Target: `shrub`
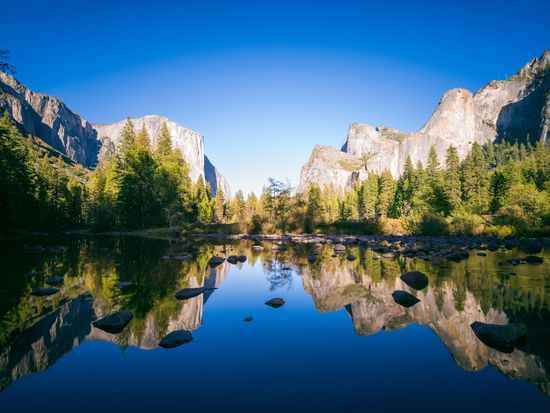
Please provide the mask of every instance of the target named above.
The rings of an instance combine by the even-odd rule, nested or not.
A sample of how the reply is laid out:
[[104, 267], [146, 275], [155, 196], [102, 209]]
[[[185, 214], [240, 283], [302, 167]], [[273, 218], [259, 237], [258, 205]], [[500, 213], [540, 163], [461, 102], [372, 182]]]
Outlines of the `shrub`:
[[507, 236], [513, 235], [515, 234], [515, 230], [514, 228], [510, 226], [498, 225], [492, 225], [485, 227], [483, 234], [488, 237], [503, 238]]
[[450, 234], [455, 235], [481, 235], [483, 232], [485, 227], [485, 223], [482, 217], [478, 215], [474, 214], [470, 214], [465, 212], [458, 212], [449, 217], [449, 230]]
[[420, 233], [423, 235], [434, 236], [438, 236], [447, 235], [449, 232], [449, 226], [446, 220], [442, 216], [434, 214], [428, 214], [423, 216], [419, 226]]
[[389, 235], [403, 235], [408, 234], [404, 227], [402, 222], [398, 219], [388, 218], [382, 218], [379, 222], [379, 229], [382, 234]]

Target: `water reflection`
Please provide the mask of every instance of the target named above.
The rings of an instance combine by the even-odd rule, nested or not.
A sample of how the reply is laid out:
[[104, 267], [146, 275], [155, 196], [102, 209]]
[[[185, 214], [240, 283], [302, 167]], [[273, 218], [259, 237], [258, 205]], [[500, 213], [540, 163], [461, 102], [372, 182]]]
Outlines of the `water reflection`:
[[[214, 290], [188, 300], [178, 301], [173, 296], [178, 289], [199, 287], [220, 288], [232, 268], [259, 265], [269, 283], [271, 291], [297, 289], [296, 282], [310, 296], [318, 312], [333, 312], [345, 307], [356, 335], [365, 336], [404, 328], [415, 322], [424, 325], [435, 332], [458, 365], [467, 371], [478, 371], [490, 364], [510, 378], [530, 381], [550, 395], [550, 299], [548, 295], [549, 280], [546, 275], [548, 264], [513, 266], [502, 261], [523, 255], [515, 249], [490, 253], [486, 258], [471, 253], [470, 259], [457, 263], [446, 260], [429, 261], [399, 257], [392, 259], [380, 258], [372, 249], [357, 245], [348, 247], [348, 252], [356, 256], [358, 260], [348, 261], [346, 254], [335, 254], [330, 244], [315, 252], [319, 254], [314, 262], [307, 261], [314, 248], [310, 245], [293, 244], [273, 249], [270, 243], [263, 243], [264, 250], [253, 249], [250, 241], [214, 245], [213, 243], [106, 237], [40, 240], [43, 245], [68, 247], [40, 253], [23, 253], [23, 244], [4, 246], [0, 261], [0, 389], [4, 389], [20, 377], [48, 369], [62, 356], [84, 341], [97, 340], [116, 343], [124, 351], [129, 346], [155, 350], [160, 340], [172, 330], [196, 330], [202, 323], [205, 306]], [[499, 324], [522, 321], [528, 328], [528, 343], [508, 355], [486, 346], [472, 333], [470, 324], [475, 321]], [[119, 334], [113, 335], [92, 327], [91, 322], [118, 310], [132, 310], [135, 319]], [[399, 277], [404, 271], [420, 270], [429, 276], [428, 287], [419, 292], [409, 288]], [[60, 292], [49, 297], [32, 297], [32, 289], [45, 286], [45, 279], [52, 275], [64, 277]], [[395, 290], [405, 290], [415, 295], [421, 301], [409, 309], [398, 305], [391, 296]], [[232, 254], [248, 256], [247, 263], [230, 264], [226, 262], [212, 269], [207, 263], [213, 255], [228, 256]], [[117, 286], [120, 282], [132, 282], [131, 289]]]

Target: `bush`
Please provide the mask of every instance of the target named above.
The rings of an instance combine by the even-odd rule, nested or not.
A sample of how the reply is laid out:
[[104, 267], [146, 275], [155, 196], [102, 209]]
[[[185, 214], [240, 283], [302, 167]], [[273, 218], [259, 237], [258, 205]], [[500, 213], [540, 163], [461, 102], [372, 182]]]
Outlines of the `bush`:
[[483, 234], [484, 235], [490, 237], [499, 238], [503, 238], [507, 236], [514, 235], [515, 235], [515, 230], [514, 228], [510, 226], [498, 225], [492, 225], [485, 227]]
[[404, 227], [402, 222], [398, 219], [386, 218], [382, 218], [379, 222], [379, 229], [382, 234], [389, 235], [403, 235], [408, 234]]
[[441, 236], [449, 234], [449, 226], [446, 220], [442, 216], [433, 214], [428, 214], [423, 217], [421, 221], [419, 226], [419, 230], [422, 235], [435, 236]]
[[465, 212], [459, 212], [452, 215], [449, 219], [449, 230], [450, 234], [455, 235], [481, 235], [483, 232], [485, 227], [485, 223], [482, 217], [478, 215], [474, 214], [470, 214]]

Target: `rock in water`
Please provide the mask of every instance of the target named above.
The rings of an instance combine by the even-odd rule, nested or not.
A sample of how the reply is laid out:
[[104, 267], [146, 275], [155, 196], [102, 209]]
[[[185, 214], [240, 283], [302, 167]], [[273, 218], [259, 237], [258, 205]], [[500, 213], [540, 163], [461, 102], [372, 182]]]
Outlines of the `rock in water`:
[[180, 300], [184, 300], [192, 298], [202, 294], [207, 291], [217, 289], [215, 288], [203, 287], [199, 287], [197, 288], [185, 288], [180, 290], [176, 293], [175, 297]]
[[238, 260], [238, 257], [236, 255], [232, 255], [228, 257], [227, 260], [230, 264], [237, 264]]
[[420, 301], [418, 298], [411, 294], [405, 291], [399, 290], [397, 290], [392, 293], [392, 297], [393, 297], [395, 302], [401, 305], [406, 308], [411, 307], [418, 303]]
[[91, 324], [95, 327], [112, 334], [117, 334], [121, 332], [128, 324], [133, 318], [133, 313], [129, 311], [118, 311], [108, 316], [94, 322]]
[[172, 348], [191, 342], [194, 339], [190, 331], [184, 330], [179, 330], [171, 332], [167, 335], [160, 341], [159, 346], [167, 349]]
[[26, 277], [36, 277], [43, 276], [45, 275], [44, 271], [32, 271], [25, 274]]
[[31, 294], [35, 296], [47, 296], [52, 295], [60, 291], [59, 289], [51, 287], [47, 288], [38, 288], [32, 291]]
[[317, 258], [317, 255], [313, 254], [309, 254], [307, 258], [308, 262], [312, 264], [312, 263], [316, 262]]
[[525, 324], [521, 323], [510, 323], [506, 325], [488, 324], [477, 321], [471, 324], [471, 328], [479, 339], [487, 346], [498, 350], [505, 353], [512, 353], [515, 347], [522, 345], [527, 340], [527, 328]]
[[334, 249], [335, 253], [342, 253], [346, 251], [346, 249], [345, 245], [341, 244], [336, 244], [335, 246], [334, 244]]
[[282, 307], [285, 303], [285, 301], [281, 298], [275, 298], [271, 299], [264, 303], [267, 305], [274, 308], [278, 308]]
[[356, 256], [352, 254], [350, 254], [347, 256], [347, 260], [352, 261], [356, 260]]
[[133, 286], [133, 283], [129, 281], [124, 281], [126, 282], [122, 282], [115, 284], [115, 287], [117, 287], [121, 289], [125, 289], [129, 287]]
[[252, 316], [249, 316], [245, 317], [243, 321], [246, 322], [250, 322], [254, 319], [253, 318]]
[[252, 246], [252, 249], [256, 251], [260, 251], [264, 250], [264, 247], [259, 245], [256, 245]]
[[428, 284], [428, 277], [424, 273], [417, 271], [412, 271], [402, 274], [400, 279], [412, 288], [419, 291], [425, 288]]
[[60, 276], [54, 276], [50, 277], [45, 280], [46, 284], [54, 286], [57, 285], [62, 284], [64, 280], [64, 278]]
[[247, 257], [244, 255], [239, 255], [237, 258], [237, 260], [241, 263], [243, 263], [247, 261]]
[[213, 256], [209, 261], [209, 266], [213, 268], [221, 264], [225, 261], [225, 258], [220, 257], [216, 256]]
[[541, 257], [537, 256], [526, 256], [525, 258], [525, 262], [531, 264], [542, 264], [544, 261], [545, 260]]

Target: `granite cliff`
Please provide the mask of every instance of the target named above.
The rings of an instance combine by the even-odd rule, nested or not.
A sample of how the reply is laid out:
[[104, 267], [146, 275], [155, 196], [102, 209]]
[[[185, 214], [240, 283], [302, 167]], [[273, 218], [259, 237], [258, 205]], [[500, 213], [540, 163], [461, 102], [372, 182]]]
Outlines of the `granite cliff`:
[[337, 187], [348, 187], [355, 181], [365, 179], [369, 172], [379, 173], [388, 168], [395, 177], [399, 176], [408, 156], [415, 165], [419, 161], [425, 165], [431, 145], [435, 147], [440, 160], [444, 160], [446, 150], [451, 144], [456, 147], [461, 159], [466, 156], [474, 142], [482, 144], [489, 142], [505, 140], [541, 140], [548, 143], [550, 136], [550, 48], [540, 57], [532, 60], [519, 70], [516, 75], [506, 80], [492, 81], [474, 94], [465, 89], [454, 89], [446, 92], [432, 115], [422, 128], [411, 133], [407, 133], [383, 126], [374, 127], [363, 123], [354, 123], [349, 127], [346, 140], [341, 149], [319, 145], [314, 148], [308, 162], [302, 167], [298, 192], [305, 191], [311, 182], [322, 186], [332, 184]]

